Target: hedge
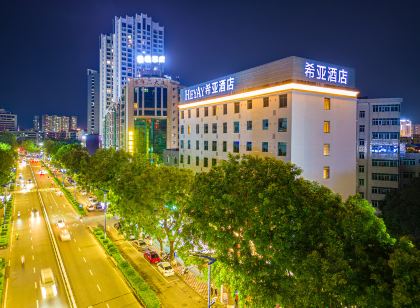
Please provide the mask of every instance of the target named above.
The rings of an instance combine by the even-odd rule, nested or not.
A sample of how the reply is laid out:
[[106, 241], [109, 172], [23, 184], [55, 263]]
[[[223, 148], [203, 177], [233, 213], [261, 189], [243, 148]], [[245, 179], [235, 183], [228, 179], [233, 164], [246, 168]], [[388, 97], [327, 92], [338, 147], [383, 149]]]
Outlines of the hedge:
[[5, 276], [5, 267], [6, 265], [5, 260], [4, 258], [0, 258], [0, 303], [2, 303], [2, 299], [3, 291]]
[[44, 166], [47, 170], [49, 174], [53, 177], [54, 182], [59, 186], [64, 195], [71, 204], [79, 214], [84, 215], [86, 215], [86, 213], [83, 207], [79, 207], [79, 203], [71, 193], [69, 190], [67, 190], [61, 182], [62, 181], [58, 180], [48, 167], [44, 164]]
[[0, 248], [4, 248], [8, 246], [10, 235], [11, 216], [12, 212], [12, 201], [13, 197], [8, 201], [7, 201], [5, 205], [6, 207], [6, 216], [4, 216], [0, 223], [1, 223], [0, 232]]
[[97, 239], [102, 245], [106, 251], [115, 261], [118, 267], [134, 290], [136, 294], [144, 306], [148, 308], [156, 308], [161, 306], [160, 302], [156, 294], [133, 267], [121, 254], [117, 246], [109, 239], [105, 239], [103, 229], [99, 228], [94, 228], [93, 233]]

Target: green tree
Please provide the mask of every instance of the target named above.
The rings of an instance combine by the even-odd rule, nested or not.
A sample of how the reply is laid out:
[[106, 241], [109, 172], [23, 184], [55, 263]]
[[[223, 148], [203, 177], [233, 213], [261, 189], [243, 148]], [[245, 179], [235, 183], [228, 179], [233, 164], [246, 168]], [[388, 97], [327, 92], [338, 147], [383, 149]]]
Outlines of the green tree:
[[410, 237], [419, 248], [420, 244], [420, 178], [415, 178], [409, 185], [387, 195], [384, 204], [381, 208], [382, 216], [390, 232], [396, 237], [404, 236], [405, 235]]
[[28, 152], [31, 153], [39, 151], [39, 147], [37, 146], [33, 140], [25, 140], [20, 143], [20, 145], [21, 147]]
[[12, 148], [16, 148], [17, 144], [16, 137], [15, 135], [9, 132], [5, 131], [4, 132], [0, 132], [0, 143], [2, 143], [9, 144]]
[[293, 307], [358, 305], [387, 307], [391, 301], [391, 274], [386, 262], [393, 244], [382, 221], [374, 215], [374, 209], [362, 199], [354, 197], [343, 203], [340, 197], [321, 185], [300, 178], [301, 171], [294, 165], [273, 159], [244, 156], [232, 157], [207, 173], [197, 174], [187, 212], [190, 218], [184, 229], [184, 248], [187, 252], [200, 246], [213, 252], [218, 260], [215, 267], [216, 279], [227, 284], [252, 300], [253, 305], [259, 307], [271, 307], [278, 303]]
[[4, 185], [12, 180], [12, 169], [16, 163], [17, 155], [15, 151], [9, 144], [1, 143], [0, 144], [0, 185]]

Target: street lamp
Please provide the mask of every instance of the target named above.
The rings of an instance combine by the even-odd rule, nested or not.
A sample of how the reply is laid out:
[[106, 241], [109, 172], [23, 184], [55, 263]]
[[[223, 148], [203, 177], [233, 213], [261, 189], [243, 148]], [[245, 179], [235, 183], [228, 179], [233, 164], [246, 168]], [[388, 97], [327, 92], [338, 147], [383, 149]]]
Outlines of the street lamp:
[[108, 191], [102, 189], [102, 190], [104, 194], [104, 208], [105, 206], [104, 211], [104, 233], [105, 239], [107, 238], [106, 227], [107, 221], [106, 217], [107, 213], [107, 204], [106, 199], [107, 201], [107, 195]]
[[208, 261], [208, 300], [208, 308], [209, 308], [215, 303], [211, 301], [211, 265], [216, 262], [216, 259], [206, 255], [202, 254], [192, 254], [195, 256], [209, 260]]

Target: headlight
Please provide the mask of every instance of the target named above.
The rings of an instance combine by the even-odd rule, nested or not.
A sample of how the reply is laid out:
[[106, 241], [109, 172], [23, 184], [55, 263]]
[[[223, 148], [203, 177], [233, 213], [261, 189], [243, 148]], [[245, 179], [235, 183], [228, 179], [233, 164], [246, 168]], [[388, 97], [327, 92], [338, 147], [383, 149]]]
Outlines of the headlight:
[[57, 290], [56, 285], [53, 285], [52, 287], [53, 291], [53, 295], [56, 296], [57, 294]]
[[45, 287], [41, 287], [42, 296], [45, 300], [46, 296], [46, 291]]

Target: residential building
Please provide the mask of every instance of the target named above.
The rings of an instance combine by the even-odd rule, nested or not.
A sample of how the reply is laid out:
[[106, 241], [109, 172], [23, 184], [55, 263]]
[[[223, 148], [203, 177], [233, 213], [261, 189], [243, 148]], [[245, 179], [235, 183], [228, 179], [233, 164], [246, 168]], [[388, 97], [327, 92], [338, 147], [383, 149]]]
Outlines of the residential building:
[[115, 111], [120, 102], [123, 89], [130, 79], [148, 76], [160, 77], [163, 76], [163, 68], [165, 60], [164, 47], [164, 28], [145, 14], [136, 14], [135, 16], [115, 17], [113, 25], [113, 33], [108, 35], [101, 35], [100, 64], [100, 126], [100, 133], [104, 141], [102, 146], [107, 147], [112, 146], [106, 142], [111, 139], [115, 132], [116, 123], [113, 122], [112, 116], [107, 114]]
[[77, 116], [71, 116], [70, 119], [70, 123], [69, 130], [74, 130], [72, 131], [78, 130], [77, 121]]
[[400, 182], [399, 186], [402, 187], [406, 186], [416, 177], [420, 177], [420, 152], [414, 153], [406, 152], [401, 154], [400, 163], [399, 173], [400, 177]]
[[410, 138], [412, 137], [413, 129], [412, 125], [412, 121], [407, 119], [401, 119], [400, 122], [400, 136], [402, 137], [406, 137]]
[[68, 117], [68, 116], [46, 115], [42, 115], [42, 132], [47, 133], [60, 133], [62, 132], [67, 133], [71, 130], [77, 130], [77, 117], [75, 116]]
[[302, 168], [304, 177], [327, 186], [344, 197], [348, 197], [356, 192], [356, 121], [357, 92], [355, 88], [355, 74], [352, 68], [296, 57], [289, 57], [283, 59], [186, 88], [181, 90], [179, 144], [179, 166], [197, 171], [206, 171], [220, 161], [228, 159], [228, 153], [241, 154], [250, 154], [266, 157], [271, 157], [293, 163]]
[[39, 132], [41, 128], [40, 126], [40, 122], [39, 117], [38, 115], [35, 115], [33, 119], [33, 129], [34, 131]]
[[5, 131], [16, 131], [17, 129], [17, 115], [7, 111], [4, 109], [0, 109], [0, 132]]
[[121, 103], [115, 105], [115, 109], [109, 114], [115, 124], [111, 127], [113, 132], [110, 139], [105, 142], [111, 146], [119, 149], [123, 149], [131, 153], [156, 154], [162, 155], [165, 149], [176, 149], [178, 146], [178, 110], [180, 83], [167, 77], [142, 77], [129, 80], [128, 84], [124, 87]]
[[415, 135], [419, 135], [420, 137], [420, 124], [414, 124], [413, 127], [413, 134]]
[[385, 195], [399, 187], [400, 134], [400, 107], [402, 102], [402, 98], [378, 98], [374, 99], [359, 99], [357, 106], [357, 180], [358, 192], [366, 199], [371, 202], [373, 206], [377, 207], [383, 202]]
[[[88, 68], [87, 73], [87, 134], [99, 134], [99, 72]], [[75, 127], [77, 128], [77, 118]]]

